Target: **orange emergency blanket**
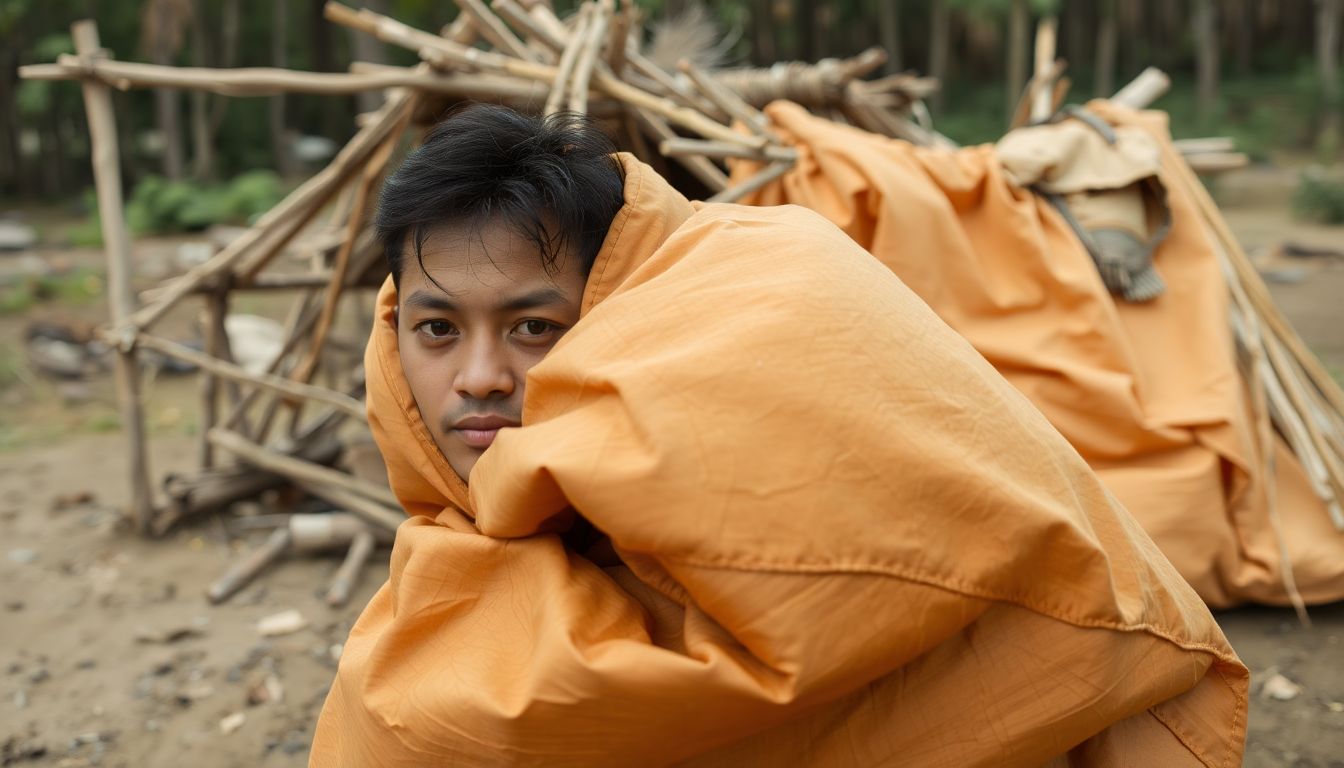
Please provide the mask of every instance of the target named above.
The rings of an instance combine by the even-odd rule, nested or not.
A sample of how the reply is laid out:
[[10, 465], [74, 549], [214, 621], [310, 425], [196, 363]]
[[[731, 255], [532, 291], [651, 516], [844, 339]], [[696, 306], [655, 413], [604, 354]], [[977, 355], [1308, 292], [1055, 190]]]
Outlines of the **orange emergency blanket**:
[[[1174, 226], [1153, 257], [1167, 292], [1142, 305], [1116, 301], [1105, 288], [1090, 257], [1062, 217], [1044, 200], [1007, 179], [991, 145], [953, 151], [921, 148], [814, 117], [796, 105], [780, 101], [767, 109], [771, 121], [802, 156], [794, 169], [744, 202], [760, 205], [799, 204], [820, 212], [886, 265], [1035, 404], [1082, 455], [1204, 599], [1214, 607], [1247, 602], [1286, 604], [1281, 550], [1270, 514], [1270, 493], [1282, 520], [1283, 537], [1299, 590], [1308, 603], [1344, 599], [1344, 535], [1334, 529], [1299, 464], [1280, 440], [1265, 448], [1258, 444], [1228, 320], [1227, 291], [1208, 232], [1192, 199], [1175, 183], [1166, 183]], [[1130, 111], [1103, 102], [1088, 105], [1114, 125], [1136, 126], [1169, 144], [1164, 113]], [[1275, 476], [1265, 477], [1266, 449], [1274, 452]], [[739, 179], [752, 169], [736, 168]]]
[[626, 196], [586, 286], [583, 317], [528, 376], [522, 428], [503, 431], [474, 467], [469, 492], [437, 450], [414, 404], [399, 363], [392, 284], [383, 288], [366, 357], [369, 417], [395, 492], [412, 516], [398, 531], [389, 578], [352, 629], [316, 730], [312, 766], [537, 765], [555, 766], [758, 765], [854, 766], [1099, 765], [1236, 766], [1244, 743], [1248, 675], [1200, 600], [1053, 426], [892, 274], [821, 216], [801, 208], [694, 207], [650, 169], [625, 155]]

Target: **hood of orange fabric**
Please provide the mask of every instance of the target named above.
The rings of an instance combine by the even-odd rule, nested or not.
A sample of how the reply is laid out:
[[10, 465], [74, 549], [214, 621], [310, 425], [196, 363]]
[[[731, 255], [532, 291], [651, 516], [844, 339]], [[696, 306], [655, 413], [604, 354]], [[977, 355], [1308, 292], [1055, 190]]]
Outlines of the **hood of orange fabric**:
[[[398, 531], [389, 578], [353, 627], [314, 739], [313, 765], [534, 764], [560, 765], [701, 764], [1038, 764], [1087, 742], [1118, 760], [1139, 752], [1170, 765], [1223, 765], [1240, 759], [1247, 676], [1204, 606], [1059, 434], [969, 346], [883, 266], [818, 215], [801, 208], [691, 205], [650, 169], [625, 156], [625, 200], [592, 271], [580, 320], [528, 375], [522, 427], [501, 431], [464, 486], [439, 454], [408, 393], [390, 323], [394, 292], [385, 285], [366, 358], [370, 420], [395, 492], [412, 516]], [[608, 538], [619, 559], [576, 551], [555, 534], [574, 520], [574, 509]], [[1122, 721], [1126, 736], [1088, 741]]]
[[[377, 295], [374, 324], [365, 357], [368, 415], [373, 434], [387, 464], [391, 488], [409, 514], [436, 518], [448, 511], [441, 523], [462, 526], [473, 514], [466, 487], [439, 450], [420, 415], [401, 366], [395, 320], [397, 293], [389, 277]], [[625, 177], [625, 203], [611, 223], [608, 234], [596, 258], [582, 298], [581, 317], [623, 283], [694, 212], [691, 204], [656, 173], [627, 153], [618, 154]]]

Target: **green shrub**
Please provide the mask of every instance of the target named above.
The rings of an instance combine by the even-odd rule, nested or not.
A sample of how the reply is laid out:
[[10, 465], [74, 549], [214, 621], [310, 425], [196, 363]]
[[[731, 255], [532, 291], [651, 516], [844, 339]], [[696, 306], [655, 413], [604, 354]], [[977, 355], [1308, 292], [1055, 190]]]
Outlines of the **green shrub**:
[[[134, 188], [126, 204], [126, 214], [129, 227], [135, 234], [156, 234], [200, 231], [219, 223], [246, 224], [278, 203], [284, 196], [284, 187], [279, 177], [271, 171], [258, 170], [244, 173], [223, 184], [207, 185], [186, 181], [171, 181], [158, 176], [146, 176]], [[90, 246], [101, 245], [101, 236], [96, 216], [70, 232], [72, 244]]]
[[1294, 209], [1302, 218], [1331, 224], [1344, 224], [1344, 179], [1332, 179], [1317, 173], [1308, 172], [1303, 174], [1293, 200]]

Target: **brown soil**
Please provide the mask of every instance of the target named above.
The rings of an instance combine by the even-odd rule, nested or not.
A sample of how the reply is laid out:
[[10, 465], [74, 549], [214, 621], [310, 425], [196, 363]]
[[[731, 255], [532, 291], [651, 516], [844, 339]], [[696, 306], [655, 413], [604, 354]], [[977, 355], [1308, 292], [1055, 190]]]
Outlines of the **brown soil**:
[[[14, 381], [0, 381], [0, 653], [0, 764], [61, 766], [238, 765], [295, 766], [304, 765], [313, 724], [334, 671], [334, 656], [360, 609], [386, 577], [385, 556], [367, 569], [349, 608], [330, 609], [320, 597], [338, 562], [334, 556], [286, 560], [225, 605], [210, 607], [203, 591], [256, 538], [232, 539], [223, 519], [214, 519], [149, 543], [121, 529], [117, 517], [128, 496], [111, 386], [105, 377], [88, 382], [87, 391], [75, 398], [20, 368]], [[1218, 619], [1255, 676], [1246, 766], [1344, 767], [1344, 604], [1313, 608], [1314, 629], [1302, 628], [1290, 610], [1249, 607], [1220, 613]], [[1273, 292], [1308, 342], [1334, 370], [1344, 372], [1344, 259], [1266, 260], [1290, 282], [1273, 284]], [[1257, 172], [1221, 180], [1218, 191], [1231, 224], [1246, 244], [1267, 253], [1282, 241], [1344, 250], [1344, 228], [1302, 226], [1290, 220], [1282, 204], [1286, 174]], [[157, 474], [195, 466], [195, 383], [190, 377], [155, 380], [148, 393], [153, 465]], [[25, 315], [0, 317], [0, 349], [13, 359], [24, 324], [35, 315], [73, 314], [97, 321], [105, 310], [96, 303], [77, 307], [39, 307]], [[301, 612], [309, 626], [293, 634], [265, 639], [256, 630], [257, 620], [290, 608]], [[1260, 684], [1275, 671], [1304, 686], [1301, 694], [1285, 702], [1261, 696]], [[162, 270], [173, 243], [143, 243], [140, 263]], [[260, 691], [270, 676], [284, 689], [280, 700], [249, 703], [249, 692]], [[190, 310], [170, 318], [165, 326], [183, 338], [192, 334]], [[226, 735], [219, 723], [237, 712], [246, 716], [241, 726]], [[96, 265], [96, 252], [64, 252], [59, 257]], [[187, 633], [178, 640], [145, 642], [136, 638], [175, 631]], [[244, 306], [244, 310], [271, 314], [280, 304]]]

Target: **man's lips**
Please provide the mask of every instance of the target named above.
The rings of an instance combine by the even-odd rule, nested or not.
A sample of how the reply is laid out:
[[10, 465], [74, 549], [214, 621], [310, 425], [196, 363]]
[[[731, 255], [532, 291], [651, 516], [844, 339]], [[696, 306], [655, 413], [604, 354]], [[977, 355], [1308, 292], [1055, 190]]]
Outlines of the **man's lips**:
[[464, 443], [470, 447], [483, 450], [491, 445], [500, 429], [519, 426], [517, 422], [498, 416], [474, 416], [464, 418], [454, 423], [452, 429]]

